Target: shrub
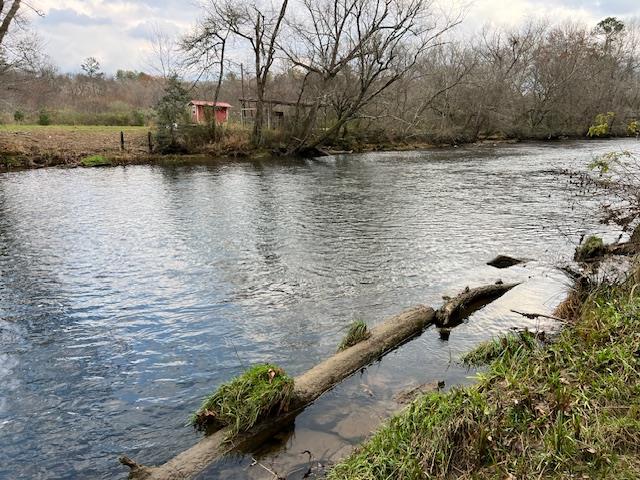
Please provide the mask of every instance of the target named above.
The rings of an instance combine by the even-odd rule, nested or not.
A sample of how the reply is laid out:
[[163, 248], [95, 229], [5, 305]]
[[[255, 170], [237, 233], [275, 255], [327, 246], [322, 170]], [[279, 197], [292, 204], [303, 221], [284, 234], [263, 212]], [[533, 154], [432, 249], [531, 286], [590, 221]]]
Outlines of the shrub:
[[199, 429], [203, 429], [211, 425], [226, 425], [231, 427], [232, 435], [248, 430], [260, 420], [274, 413], [279, 413], [287, 410], [293, 395], [294, 385], [293, 379], [285, 374], [284, 370], [274, 365], [268, 364], [254, 366], [229, 382], [221, 385], [212, 395], [205, 399], [198, 411], [190, 419], [190, 424]]
[[604, 252], [604, 244], [602, 239], [596, 236], [589, 236], [576, 250], [574, 258], [577, 261], [584, 261], [595, 258], [602, 255]]
[[14, 121], [18, 123], [24, 122], [25, 116], [24, 112], [20, 110], [16, 110], [14, 113]]
[[615, 117], [615, 112], [609, 112], [605, 114], [598, 114], [595, 120], [595, 124], [590, 127], [588, 133], [588, 137], [605, 137], [610, 135], [611, 125]]
[[181, 145], [177, 134], [180, 126], [188, 123], [188, 119], [187, 104], [189, 100], [189, 94], [180, 81], [176, 74], [168, 79], [163, 96], [157, 104], [155, 108], [159, 125], [158, 130], [157, 141], [160, 151], [164, 153], [173, 153], [178, 150], [185, 149], [184, 145]]
[[51, 124], [51, 117], [49, 112], [43, 109], [39, 113], [38, 120], [38, 124], [42, 126], [47, 126]]
[[634, 119], [630, 121], [627, 127], [628, 132], [630, 135], [634, 135], [636, 136], [640, 135], [640, 123], [639, 121]]
[[355, 320], [350, 326], [347, 333], [341, 342], [338, 347], [338, 352], [342, 351], [359, 343], [371, 337], [371, 333], [368, 329], [367, 324], [362, 320]]

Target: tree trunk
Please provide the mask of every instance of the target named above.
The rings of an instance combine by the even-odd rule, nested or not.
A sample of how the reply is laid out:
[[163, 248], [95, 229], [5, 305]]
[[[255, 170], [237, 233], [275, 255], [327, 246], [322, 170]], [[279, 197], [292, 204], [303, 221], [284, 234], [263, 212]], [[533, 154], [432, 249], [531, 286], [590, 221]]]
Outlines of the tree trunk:
[[261, 146], [263, 143], [263, 130], [264, 108], [264, 102], [263, 98], [262, 93], [259, 92], [257, 96], [256, 107], [256, 111], [254, 121], [252, 136], [252, 142], [254, 146]]
[[237, 446], [254, 438], [281, 427], [291, 421], [310, 403], [344, 379], [419, 334], [435, 320], [435, 312], [430, 307], [418, 306], [387, 319], [380, 325], [372, 329], [370, 338], [334, 355], [311, 369], [294, 380], [294, 397], [289, 413], [263, 421], [250, 430], [235, 437], [231, 441], [227, 441], [231, 433], [231, 428], [224, 428], [201, 440], [197, 444], [158, 467], [145, 467], [126, 457], [120, 459], [121, 463], [131, 468], [129, 478], [137, 480], [182, 480], [192, 478], [201, 472], [214, 461]]
[[[14, 0], [14, 1], [11, 7], [0, 25], [0, 44], [1, 46], [5, 37], [8, 32], [10, 25], [14, 19], [20, 7], [21, 0]], [[4, 7], [4, 1], [3, 3], [3, 9]]]

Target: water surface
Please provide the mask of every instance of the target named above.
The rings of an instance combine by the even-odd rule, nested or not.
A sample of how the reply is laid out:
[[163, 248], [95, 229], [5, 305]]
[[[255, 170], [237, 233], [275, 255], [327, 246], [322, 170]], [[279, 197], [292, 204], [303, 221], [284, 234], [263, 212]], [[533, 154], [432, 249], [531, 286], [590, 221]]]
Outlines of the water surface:
[[[581, 233], [598, 228], [585, 204], [571, 205], [574, 189], [559, 172], [566, 168], [583, 169], [596, 153], [619, 149], [640, 149], [635, 141], [519, 145], [422, 152], [365, 154], [300, 161], [251, 162], [172, 167], [144, 166], [92, 169], [27, 171], [0, 175], [0, 478], [119, 478], [126, 473], [115, 461], [123, 452], [146, 464], [161, 463], [197, 441], [198, 435], [183, 425], [204, 395], [251, 363], [269, 361], [282, 365], [290, 374], [298, 374], [331, 354], [347, 326], [356, 317], [373, 324], [416, 303], [440, 305], [442, 296], [470, 284], [533, 278], [511, 301], [551, 308], [560, 300], [563, 281], [549, 266], [568, 257]], [[527, 322], [503, 308], [482, 312], [454, 331], [446, 342], [433, 329], [327, 395], [297, 420], [295, 434], [280, 441], [288, 450], [267, 454], [271, 460], [303, 444], [305, 438], [315, 446], [314, 456], [325, 459], [358, 440], [379, 420], [374, 414], [358, 420], [345, 404], [368, 405], [382, 417], [394, 409], [391, 387], [443, 378], [450, 384], [464, 381], [468, 373], [454, 363], [457, 356], [481, 340]], [[248, 456], [212, 467], [207, 477], [256, 475]], [[537, 262], [505, 272], [483, 265], [499, 252], [533, 259]], [[283, 468], [292, 470], [298, 461], [289, 458]]]

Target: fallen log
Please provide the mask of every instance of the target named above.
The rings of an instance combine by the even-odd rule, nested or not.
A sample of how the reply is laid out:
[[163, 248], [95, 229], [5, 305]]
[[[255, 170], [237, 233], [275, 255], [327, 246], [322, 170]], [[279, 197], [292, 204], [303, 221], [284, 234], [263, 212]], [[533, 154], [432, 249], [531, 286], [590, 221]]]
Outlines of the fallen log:
[[192, 478], [202, 471], [215, 460], [254, 438], [281, 427], [291, 421], [309, 404], [325, 392], [352, 374], [421, 333], [429, 325], [435, 321], [435, 311], [427, 306], [418, 306], [389, 318], [371, 330], [371, 337], [334, 355], [296, 378], [294, 382], [294, 397], [289, 412], [280, 416], [267, 419], [249, 430], [230, 439], [231, 429], [226, 427], [204, 438], [192, 447], [160, 466], [150, 467], [139, 464], [127, 457], [121, 457], [120, 462], [130, 468], [129, 478], [133, 480], [180, 480]]
[[436, 323], [440, 328], [454, 326], [458, 324], [472, 313], [500, 297], [519, 284], [504, 284], [500, 282], [493, 285], [484, 286], [472, 289], [467, 288], [461, 293], [455, 297], [448, 300], [436, 313]]
[[632, 256], [640, 253], [640, 244], [632, 242], [623, 243], [607, 245], [604, 247], [605, 251], [605, 254], [614, 255], [628, 256]]

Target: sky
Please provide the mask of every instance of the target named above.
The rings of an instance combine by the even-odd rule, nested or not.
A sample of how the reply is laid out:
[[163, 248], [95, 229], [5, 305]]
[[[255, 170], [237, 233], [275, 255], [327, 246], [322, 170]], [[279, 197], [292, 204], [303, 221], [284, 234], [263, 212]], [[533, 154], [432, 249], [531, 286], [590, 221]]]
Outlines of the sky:
[[[200, 12], [197, 0], [31, 0], [30, 4], [45, 13], [45, 17], [33, 19], [33, 26], [44, 42], [47, 54], [62, 72], [78, 72], [85, 58], [94, 57], [98, 59], [104, 71], [113, 75], [117, 69], [152, 71], [151, 40], [153, 32], [159, 29], [175, 37], [187, 32], [196, 21]], [[586, 22], [591, 25], [608, 16], [616, 16], [620, 18], [640, 17], [640, 0], [605, 0], [597, 1], [563, 0], [471, 0], [465, 2], [463, 29], [472, 30], [485, 24], [516, 25], [531, 17], [556, 21], [570, 20]]]

